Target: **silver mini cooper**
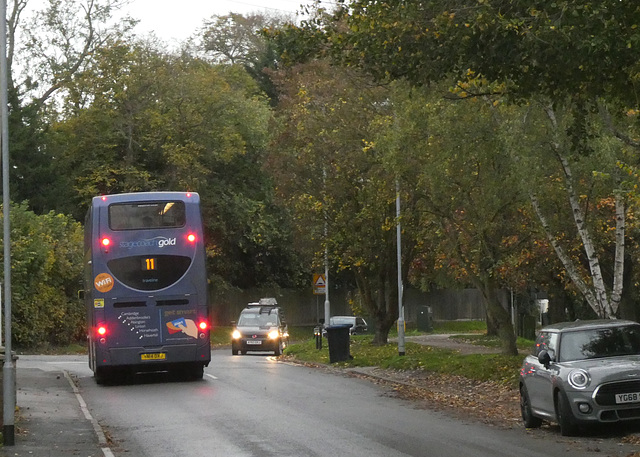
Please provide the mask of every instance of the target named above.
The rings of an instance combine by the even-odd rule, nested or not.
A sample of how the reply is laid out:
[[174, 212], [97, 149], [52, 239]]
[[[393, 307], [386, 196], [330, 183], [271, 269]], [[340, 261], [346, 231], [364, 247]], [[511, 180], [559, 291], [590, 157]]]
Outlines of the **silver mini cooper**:
[[533, 353], [525, 358], [520, 375], [520, 403], [522, 416], [525, 426], [529, 428], [539, 427], [543, 420], [559, 423], [562, 436], [576, 435], [581, 425], [604, 423], [640, 419], [640, 323], [623, 320], [593, 320], [561, 323], [547, 326], [539, 331]]

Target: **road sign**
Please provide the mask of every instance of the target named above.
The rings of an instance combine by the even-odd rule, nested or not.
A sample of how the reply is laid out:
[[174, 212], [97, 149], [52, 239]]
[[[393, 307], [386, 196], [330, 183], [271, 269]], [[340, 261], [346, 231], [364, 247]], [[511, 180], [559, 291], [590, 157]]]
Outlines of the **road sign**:
[[326, 280], [325, 275], [321, 274], [314, 274], [313, 277], [313, 293], [316, 295], [324, 295], [326, 292]]

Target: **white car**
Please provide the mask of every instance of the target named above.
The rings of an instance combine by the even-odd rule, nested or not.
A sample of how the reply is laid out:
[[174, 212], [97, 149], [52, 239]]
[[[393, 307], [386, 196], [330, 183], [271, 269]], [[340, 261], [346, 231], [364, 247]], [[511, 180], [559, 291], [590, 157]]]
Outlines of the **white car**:
[[363, 318], [355, 316], [334, 316], [330, 318], [329, 326], [338, 325], [350, 325], [350, 335], [361, 334], [366, 333], [368, 329], [367, 323]]

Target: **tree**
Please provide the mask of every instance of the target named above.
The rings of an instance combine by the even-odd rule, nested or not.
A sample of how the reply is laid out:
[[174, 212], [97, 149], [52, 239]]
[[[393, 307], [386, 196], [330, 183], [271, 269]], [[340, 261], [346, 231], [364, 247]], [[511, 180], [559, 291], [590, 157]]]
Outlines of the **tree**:
[[91, 197], [103, 193], [179, 189], [198, 191], [201, 195], [207, 236], [210, 271], [217, 280], [239, 287], [273, 284], [289, 285], [297, 283], [299, 276], [298, 262], [288, 240], [290, 233], [285, 212], [272, 201], [272, 184], [261, 167], [269, 136], [270, 112], [267, 101], [248, 74], [238, 66], [215, 65], [186, 55], [176, 57], [155, 49], [148, 43], [127, 44], [115, 42], [99, 51], [94, 57], [94, 63], [68, 87], [67, 114], [51, 130], [50, 152], [57, 157], [56, 168], [75, 192], [69, 203], [79, 218]]
[[[313, 243], [317, 267], [322, 265], [325, 247], [328, 251], [332, 272], [351, 275], [358, 291], [358, 297], [367, 313], [374, 318], [375, 330], [374, 343], [387, 343], [388, 333], [398, 316], [397, 271], [395, 233], [397, 220], [395, 215], [396, 175], [388, 166], [387, 158], [374, 146], [376, 118], [391, 111], [387, 100], [388, 92], [357, 73], [331, 66], [322, 60], [284, 70], [277, 79], [281, 93], [278, 115], [282, 128], [280, 135], [272, 150], [270, 166], [278, 183], [279, 193], [295, 211], [298, 221], [299, 242]], [[410, 187], [404, 187], [403, 193], [404, 212], [402, 218], [404, 234], [403, 251], [405, 280], [415, 244], [413, 234], [415, 228]]]
[[[499, 300], [499, 290], [508, 283], [502, 266], [513, 255], [529, 246], [529, 237], [520, 224], [522, 209], [527, 197], [520, 192], [503, 192], [504, 186], [516, 177], [509, 158], [509, 151], [497, 133], [498, 127], [494, 121], [494, 106], [482, 97], [469, 98], [463, 102], [456, 96], [442, 97], [444, 85], [419, 89], [397, 82], [393, 86], [394, 119], [389, 121], [386, 128], [381, 128], [376, 143], [383, 153], [395, 156], [395, 164], [412, 180], [407, 181], [417, 199], [421, 226], [420, 239], [432, 241], [423, 245], [419, 252], [421, 270], [447, 270], [449, 276], [456, 278], [459, 284], [471, 284], [482, 293], [490, 329], [495, 329], [500, 334], [504, 353], [516, 355], [515, 335], [508, 311]], [[431, 261], [429, 266], [424, 265], [423, 261]]]
[[80, 341], [85, 334], [84, 307], [81, 301], [77, 299], [77, 293], [82, 277], [83, 238], [82, 227], [68, 216], [52, 213], [38, 216], [23, 204], [11, 206], [12, 300], [12, 336], [15, 344], [24, 347], [33, 347], [47, 345], [66, 345], [72, 342]]
[[[516, 130], [509, 133], [515, 158], [525, 167], [527, 175], [526, 181], [532, 205], [550, 244], [554, 249], [572, 282], [599, 318], [615, 318], [622, 298], [626, 219], [626, 192], [622, 182], [619, 164], [629, 158], [627, 148], [608, 134], [596, 112], [591, 114], [585, 124], [584, 136], [592, 140], [575, 146], [571, 144], [575, 137], [571, 134], [577, 110], [569, 108], [561, 111], [547, 105], [532, 104], [526, 116], [508, 121], [511, 126], [520, 125]], [[583, 255], [576, 255], [579, 244], [583, 250]], [[573, 224], [567, 224], [567, 216], [571, 216]], [[610, 273], [606, 274], [606, 265], [610, 264]], [[528, 138], [529, 142], [522, 143], [522, 137]], [[564, 205], [557, 199], [566, 198]]]
[[260, 87], [269, 97], [275, 106], [277, 100], [277, 94], [268, 71], [276, 68], [279, 59], [273, 43], [265, 37], [265, 30], [277, 30], [290, 20], [285, 17], [274, 17], [261, 14], [250, 14], [245, 16], [232, 13], [224, 16], [213, 15], [210, 20], [204, 22], [202, 30], [202, 44], [206, 55], [212, 56], [214, 62], [233, 65], [241, 65], [258, 83]]
[[[33, 2], [26, 0], [13, 0], [9, 5], [7, 48], [7, 64], [10, 122], [9, 130], [12, 161], [11, 178], [12, 194], [17, 201], [28, 200], [31, 207], [42, 213], [55, 207], [55, 201], [60, 197], [53, 194], [58, 190], [57, 177], [50, 169], [53, 158], [46, 149], [42, 137], [47, 125], [47, 118], [55, 115], [55, 103], [60, 99], [56, 97], [70, 81], [90, 63], [93, 54], [109, 39], [125, 36], [133, 25], [133, 21], [127, 18], [116, 25], [107, 25], [111, 18], [111, 13], [122, 4], [124, 0], [49, 0], [29, 16], [24, 13]], [[20, 62], [19, 68], [15, 66], [14, 62]]]
[[[598, 315], [614, 316], [622, 293], [624, 224], [623, 191], [614, 179], [608, 193], [616, 199], [616, 242], [613, 287], [606, 288], [591, 234], [584, 224], [584, 219], [572, 186], [581, 180], [571, 172], [576, 155], [589, 154], [589, 138], [585, 137], [585, 113], [595, 109], [603, 113], [603, 118], [617, 138], [636, 148], [640, 144], [617, 126], [629, 108], [637, 109], [637, 100], [633, 96], [637, 83], [637, 49], [640, 44], [640, 8], [628, 2], [609, 1], [596, 3], [589, 1], [529, 2], [510, 0], [477, 3], [464, 0], [436, 0], [428, 2], [360, 0], [346, 3], [332, 16], [321, 14], [298, 29], [291, 27], [275, 38], [287, 47], [282, 51], [294, 50], [293, 55], [304, 58], [299, 47], [291, 46], [292, 38], [299, 37], [308, 49], [333, 56], [340, 61], [363, 68], [380, 80], [405, 79], [415, 85], [426, 85], [445, 80], [453, 84], [469, 85], [482, 78], [491, 84], [476, 87], [476, 94], [503, 94], [509, 101], [519, 103], [540, 103], [544, 108], [551, 127], [546, 138], [554, 147], [564, 173], [567, 196], [572, 207], [572, 218], [584, 249], [592, 287], [585, 287], [556, 243], [556, 250], [572, 278]], [[554, 118], [558, 111], [567, 112], [571, 122], [559, 124]], [[544, 227], [544, 215], [536, 210]], [[535, 197], [531, 200], [534, 208], [538, 208]], [[568, 141], [558, 141], [558, 137], [566, 137]]]

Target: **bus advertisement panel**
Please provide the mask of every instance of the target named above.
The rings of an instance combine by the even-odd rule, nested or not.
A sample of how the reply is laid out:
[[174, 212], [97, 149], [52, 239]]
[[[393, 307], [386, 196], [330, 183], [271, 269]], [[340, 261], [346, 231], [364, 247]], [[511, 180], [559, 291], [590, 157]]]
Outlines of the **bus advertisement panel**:
[[207, 300], [207, 280], [205, 266], [205, 254], [199, 194], [186, 192], [147, 192], [94, 197], [85, 222], [85, 295], [89, 348], [89, 364], [99, 384], [112, 376], [143, 371], [168, 371], [182, 373], [193, 379], [202, 378], [204, 367], [210, 363], [210, 324]]

